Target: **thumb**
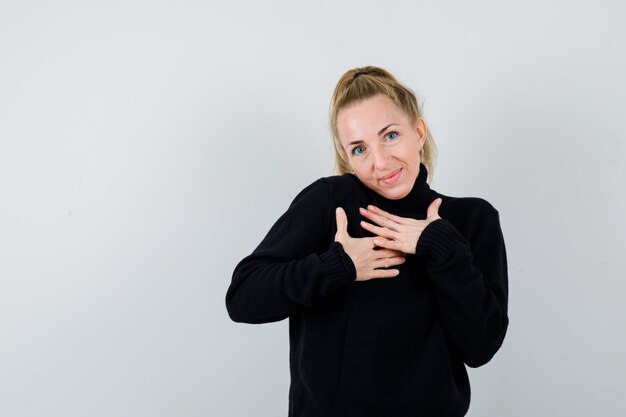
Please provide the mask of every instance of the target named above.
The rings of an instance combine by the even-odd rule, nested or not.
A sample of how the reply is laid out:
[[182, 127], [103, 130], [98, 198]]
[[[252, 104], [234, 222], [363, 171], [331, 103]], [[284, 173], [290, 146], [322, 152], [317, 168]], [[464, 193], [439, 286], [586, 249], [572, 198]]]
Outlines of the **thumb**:
[[430, 204], [427, 210], [427, 218], [435, 217], [438, 218], [440, 217], [438, 213], [439, 208], [442, 202], [442, 198], [437, 198]]
[[348, 225], [348, 221], [347, 216], [345, 212], [342, 207], [336, 207], [336, 215], [337, 231], [335, 237], [335, 241], [339, 241], [344, 238], [349, 237], [347, 229]]

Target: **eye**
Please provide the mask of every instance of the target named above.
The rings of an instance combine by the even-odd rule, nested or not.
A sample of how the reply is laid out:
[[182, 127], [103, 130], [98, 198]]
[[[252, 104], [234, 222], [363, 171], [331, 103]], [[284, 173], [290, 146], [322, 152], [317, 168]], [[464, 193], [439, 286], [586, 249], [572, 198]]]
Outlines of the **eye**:
[[365, 150], [366, 149], [362, 146], [357, 146], [353, 148], [352, 153], [354, 155], [358, 155], [362, 154]]
[[395, 132], [389, 132], [385, 137], [389, 140], [394, 140], [398, 137], [398, 133], [394, 131]]

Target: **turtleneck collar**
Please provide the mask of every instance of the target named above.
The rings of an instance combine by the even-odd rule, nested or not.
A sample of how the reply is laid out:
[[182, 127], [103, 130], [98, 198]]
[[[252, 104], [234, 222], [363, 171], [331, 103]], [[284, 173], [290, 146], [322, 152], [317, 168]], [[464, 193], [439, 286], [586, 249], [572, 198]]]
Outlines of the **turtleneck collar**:
[[409, 193], [404, 198], [393, 200], [387, 198], [370, 189], [363, 184], [355, 177], [362, 187], [366, 188], [368, 193], [371, 197], [372, 204], [384, 210], [394, 214], [414, 217], [418, 214], [425, 214], [428, 206], [437, 196], [435, 191], [431, 190], [427, 182], [428, 172], [426, 166], [420, 162], [420, 170], [413, 187]]

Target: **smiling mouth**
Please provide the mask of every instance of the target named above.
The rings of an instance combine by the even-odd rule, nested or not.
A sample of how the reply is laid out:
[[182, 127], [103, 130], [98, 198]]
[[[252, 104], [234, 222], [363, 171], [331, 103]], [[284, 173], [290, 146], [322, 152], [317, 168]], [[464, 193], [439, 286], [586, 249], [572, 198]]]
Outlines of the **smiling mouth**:
[[402, 169], [403, 168], [400, 168], [395, 170], [381, 178], [380, 177], [380, 181], [385, 182], [383, 183], [389, 184], [393, 183], [398, 177]]

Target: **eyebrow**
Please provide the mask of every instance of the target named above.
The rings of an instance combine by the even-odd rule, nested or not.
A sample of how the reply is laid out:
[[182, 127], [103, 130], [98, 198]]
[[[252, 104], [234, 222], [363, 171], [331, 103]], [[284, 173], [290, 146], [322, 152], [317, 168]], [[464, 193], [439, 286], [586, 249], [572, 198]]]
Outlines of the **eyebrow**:
[[379, 131], [378, 134], [379, 136], [385, 132], [388, 128], [392, 126], [396, 125], [398, 124], [393, 123], [391, 124], [390, 124]]
[[[382, 135], [388, 128], [392, 126], [397, 125], [396, 123], [391, 123], [393, 124], [390, 124], [385, 127], [378, 132], [378, 136]], [[357, 140], [349, 143], [348, 146], [349, 146], [361, 143], [364, 142], [361, 140]]]

